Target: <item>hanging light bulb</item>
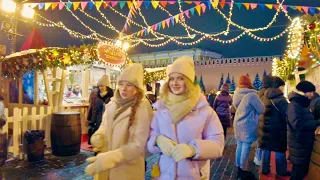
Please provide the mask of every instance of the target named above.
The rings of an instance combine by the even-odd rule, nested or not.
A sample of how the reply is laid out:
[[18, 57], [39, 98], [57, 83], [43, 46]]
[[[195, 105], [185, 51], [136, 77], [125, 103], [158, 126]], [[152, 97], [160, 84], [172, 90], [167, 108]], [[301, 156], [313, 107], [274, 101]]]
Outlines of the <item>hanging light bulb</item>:
[[124, 51], [125, 49], [125, 52], [128, 48], [129, 50], [130, 44], [128, 42], [124, 42], [122, 47]]
[[121, 47], [122, 45], [122, 41], [118, 40], [117, 40], [115, 44], [116, 46]]

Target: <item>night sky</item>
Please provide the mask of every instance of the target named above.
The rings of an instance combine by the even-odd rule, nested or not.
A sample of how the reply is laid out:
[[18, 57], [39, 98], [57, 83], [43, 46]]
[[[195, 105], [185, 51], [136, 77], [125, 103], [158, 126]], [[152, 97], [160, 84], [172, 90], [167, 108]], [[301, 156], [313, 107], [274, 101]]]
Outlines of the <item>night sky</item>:
[[[170, 50], [194, 48], [201, 48], [217, 52], [222, 54], [226, 57], [238, 57], [257, 56], [280, 55], [284, 52], [286, 45], [287, 34], [276, 41], [268, 42], [260, 42], [249, 37], [245, 36], [236, 42], [231, 44], [222, 44], [217, 42], [206, 40], [194, 46], [179, 46], [173, 43], [170, 43], [163, 47], [156, 48], [152, 48], [142, 45], [143, 44], [129, 50], [128, 53], [132, 54]], [[233, 9], [232, 20], [236, 23], [248, 28], [264, 27], [269, 23], [276, 12], [274, 9], [270, 10], [266, 8], [263, 10], [259, 7], [254, 10], [246, 10], [244, 6], [239, 9], [236, 5]], [[227, 23], [215, 10], [211, 9], [200, 16], [196, 15], [186, 21], [188, 25], [202, 32], [211, 33], [223, 31], [226, 27]], [[59, 28], [39, 27], [40, 30], [48, 46], [63, 47], [67, 47], [70, 45], [74, 45], [78, 46], [82, 44], [95, 43], [91, 40], [82, 41], [72, 37], [64, 30]], [[61, 10], [55, 9], [54, 11], [50, 10], [47, 11], [41, 10], [36, 11], [43, 16], [55, 22], [61, 21], [70, 29], [86, 34], [92, 34], [83, 26], [65, 9]], [[277, 20], [272, 26], [274, 27], [254, 34], [264, 37], [272, 37], [283, 31], [290, 23], [282, 11], [277, 18]], [[99, 33], [110, 38], [117, 38], [117, 33], [106, 28], [95, 21], [85, 16], [82, 12], [76, 11], [75, 14], [90, 27]], [[158, 9], [154, 10], [151, 6], [147, 9], [143, 6], [141, 11], [150, 25], [157, 23], [168, 18], [167, 14]], [[110, 9], [99, 8], [117, 29], [121, 30], [124, 24], [125, 19], [114, 13]], [[296, 5], [320, 7], [320, 0], [287, 0], [282, 4], [289, 5]], [[159, 32], [170, 35], [186, 35], [184, 28], [180, 25], [160, 30]], [[18, 27], [18, 33], [28, 36], [35, 24], [29, 23], [19, 22]], [[6, 51], [10, 52], [10, 41], [8, 41], [7, 36], [4, 32], [0, 32], [0, 43], [8, 46]], [[227, 36], [218, 36], [222, 39], [230, 39], [241, 33], [236, 27], [231, 26], [231, 33]], [[249, 0], [247, 1], [234, 1], [237, 2], [276, 4], [276, 0]], [[92, 10], [86, 9], [85, 11], [105, 23], [107, 23], [93, 7]], [[166, 9], [173, 14], [179, 14], [177, 2], [175, 5], [167, 5]], [[17, 50], [19, 50], [27, 37], [17, 37]], [[289, 14], [293, 17], [303, 15], [299, 11], [288, 8]], [[130, 34], [142, 29], [132, 25], [126, 33]], [[128, 11], [127, 5], [121, 11], [118, 5], [116, 9], [127, 15]], [[195, 6], [194, 4], [191, 5], [183, 4], [183, 10], [191, 8]], [[140, 24], [144, 24], [142, 20], [138, 15], [134, 20]], [[227, 16], [229, 11], [229, 7], [227, 4], [223, 10]], [[7, 20], [1, 11], [0, 21]], [[35, 20], [43, 22], [39, 17], [35, 16]]]

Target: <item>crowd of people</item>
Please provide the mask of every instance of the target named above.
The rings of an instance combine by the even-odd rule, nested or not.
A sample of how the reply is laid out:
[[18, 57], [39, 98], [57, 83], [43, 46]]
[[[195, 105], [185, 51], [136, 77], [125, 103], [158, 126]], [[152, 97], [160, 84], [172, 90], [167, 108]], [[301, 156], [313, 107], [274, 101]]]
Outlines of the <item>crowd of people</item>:
[[[108, 86], [107, 77], [103, 77], [99, 82], [98, 87], [92, 94], [90, 109], [88, 117], [89, 123], [90, 143], [97, 155], [86, 160], [91, 163], [84, 169], [88, 175], [93, 176], [97, 179], [122, 180], [136, 180], [145, 179], [145, 151], [154, 154], [159, 154], [160, 158], [152, 170], [154, 177], [160, 180], [169, 180], [173, 179], [184, 180], [208, 180], [210, 176], [210, 160], [218, 158], [222, 156], [228, 128], [233, 127], [235, 139], [237, 143], [236, 154], [237, 179], [249, 180], [258, 178], [253, 173], [248, 171], [248, 159], [250, 150], [253, 143], [257, 143], [256, 156], [253, 161], [260, 166], [262, 174], [270, 174], [270, 153], [275, 151], [276, 163], [276, 172], [278, 176], [291, 176], [291, 180], [303, 180], [308, 171], [315, 134], [320, 123], [320, 99], [313, 84], [307, 81], [301, 81], [286, 99], [284, 95], [285, 82], [281, 78], [273, 76], [265, 76], [263, 80], [263, 87], [259, 92], [253, 87], [250, 77], [244, 75], [239, 77], [237, 87], [233, 95], [229, 92], [230, 88], [228, 84], [223, 84], [218, 95], [212, 92], [206, 98], [196, 81], [193, 57], [183, 56], [174, 61], [167, 71], [167, 80], [162, 86], [160, 95], [157, 101], [151, 92], [152, 88], [148, 87], [146, 94], [143, 82], [143, 67], [139, 64], [131, 64], [121, 72], [117, 82], [117, 88], [114, 93]], [[293, 165], [291, 172], [287, 168], [287, 147], [289, 151], [289, 159]]]

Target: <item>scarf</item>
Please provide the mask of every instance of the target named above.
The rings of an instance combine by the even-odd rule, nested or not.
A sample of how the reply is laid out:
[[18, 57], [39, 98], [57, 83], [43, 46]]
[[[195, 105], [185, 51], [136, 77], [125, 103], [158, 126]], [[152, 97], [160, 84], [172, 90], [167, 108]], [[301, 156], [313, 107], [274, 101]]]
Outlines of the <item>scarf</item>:
[[169, 85], [167, 81], [164, 85], [164, 86], [162, 98], [164, 103], [169, 110], [171, 116], [174, 123], [176, 124], [180, 122], [184, 116], [191, 112], [198, 102], [198, 101], [200, 97], [201, 91], [199, 86], [194, 84], [189, 80], [187, 78], [186, 82], [188, 90], [187, 92], [181, 95], [177, 95], [173, 94], [169, 89]]
[[109, 92], [106, 91], [104, 92], [100, 92], [100, 96], [103, 97]]
[[131, 107], [135, 104], [137, 100], [137, 96], [134, 96], [130, 98], [125, 99], [121, 98], [119, 91], [120, 90], [117, 90], [114, 97], [115, 97], [115, 102], [117, 106], [117, 108], [113, 117], [114, 120], [122, 113], [130, 107]]

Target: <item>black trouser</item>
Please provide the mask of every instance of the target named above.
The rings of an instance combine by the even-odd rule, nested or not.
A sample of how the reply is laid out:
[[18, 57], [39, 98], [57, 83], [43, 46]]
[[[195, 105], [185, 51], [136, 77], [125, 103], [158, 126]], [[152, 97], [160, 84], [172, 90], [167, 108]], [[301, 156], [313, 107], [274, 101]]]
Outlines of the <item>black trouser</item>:
[[290, 180], [302, 180], [307, 176], [309, 169], [309, 164], [303, 165], [295, 165], [293, 164], [291, 173], [291, 177]]
[[228, 126], [223, 125], [224, 134], [225, 140], [227, 135], [227, 130]]

